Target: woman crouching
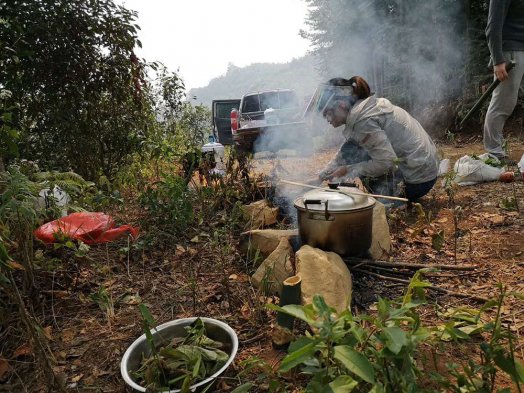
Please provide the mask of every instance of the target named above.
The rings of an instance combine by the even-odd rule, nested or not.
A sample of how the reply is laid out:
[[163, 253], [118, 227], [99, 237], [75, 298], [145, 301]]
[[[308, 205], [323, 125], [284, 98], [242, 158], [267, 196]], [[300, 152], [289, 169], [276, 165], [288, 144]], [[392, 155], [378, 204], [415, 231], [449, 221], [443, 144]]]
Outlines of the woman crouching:
[[[343, 134], [346, 140], [335, 157], [319, 175], [319, 180], [342, 181], [359, 177], [374, 192], [389, 195], [403, 195], [412, 202], [428, 193], [436, 182], [439, 163], [436, 146], [418, 121], [401, 108], [392, 104], [389, 100], [372, 96], [367, 82], [358, 75], [349, 79], [338, 78], [330, 79], [318, 101], [318, 108], [326, 120], [335, 128], [345, 124]], [[397, 185], [403, 182], [403, 189]]]

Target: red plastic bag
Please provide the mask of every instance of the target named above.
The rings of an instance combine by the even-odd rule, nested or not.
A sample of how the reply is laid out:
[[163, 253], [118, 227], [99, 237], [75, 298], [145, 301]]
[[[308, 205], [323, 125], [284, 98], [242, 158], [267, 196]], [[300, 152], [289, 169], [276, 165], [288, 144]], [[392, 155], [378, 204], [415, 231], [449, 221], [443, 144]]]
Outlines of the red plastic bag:
[[77, 212], [47, 223], [36, 229], [34, 233], [37, 238], [43, 242], [48, 244], [56, 242], [58, 237], [67, 237], [82, 241], [87, 244], [93, 244], [104, 243], [112, 241], [129, 234], [134, 238], [137, 237], [139, 229], [129, 225], [125, 225], [115, 228], [115, 223], [111, 216], [105, 214], [100, 212]]

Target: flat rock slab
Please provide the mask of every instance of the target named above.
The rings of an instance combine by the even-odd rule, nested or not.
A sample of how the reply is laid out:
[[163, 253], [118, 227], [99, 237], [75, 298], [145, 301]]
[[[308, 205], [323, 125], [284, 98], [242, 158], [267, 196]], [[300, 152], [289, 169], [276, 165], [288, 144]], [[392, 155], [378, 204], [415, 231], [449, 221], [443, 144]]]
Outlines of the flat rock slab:
[[296, 253], [296, 265], [297, 273], [302, 278], [301, 287], [302, 304], [312, 304], [313, 296], [317, 294], [322, 296], [327, 304], [340, 312], [347, 310], [351, 303], [352, 287], [352, 279], [349, 269], [339, 255], [333, 252], [327, 252], [305, 245]]
[[267, 229], [263, 230], [258, 230], [253, 230], [245, 232], [240, 235], [239, 247], [241, 252], [248, 255], [252, 259], [258, 251], [259, 255], [263, 258], [267, 258], [278, 246], [282, 238], [285, 238], [291, 241], [293, 239], [298, 237], [298, 229], [286, 230]]

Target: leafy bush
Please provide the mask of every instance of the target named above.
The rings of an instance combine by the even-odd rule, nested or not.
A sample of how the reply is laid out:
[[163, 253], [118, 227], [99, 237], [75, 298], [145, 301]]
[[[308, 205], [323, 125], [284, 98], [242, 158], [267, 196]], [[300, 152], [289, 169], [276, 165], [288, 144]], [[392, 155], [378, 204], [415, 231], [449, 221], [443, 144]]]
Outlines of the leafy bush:
[[[140, 140], [144, 138], [151, 112], [144, 103], [145, 66], [133, 53], [134, 45], [141, 45], [137, 39], [136, 14], [110, 0], [91, 2], [73, 0], [68, 2], [18, 1], [4, 2], [2, 6], [2, 20], [0, 24], [0, 77], [3, 89], [12, 93], [3, 103], [8, 122], [1, 126], [3, 135], [19, 129], [19, 148], [21, 157], [31, 157], [50, 169], [72, 170], [92, 180], [101, 174], [112, 177], [116, 170], [128, 161], [130, 154], [138, 149]], [[2, 136], [0, 148], [7, 152], [9, 139]]]
[[171, 174], [164, 174], [159, 181], [155, 182], [147, 187], [145, 191], [139, 197], [140, 204], [146, 211], [147, 215], [145, 226], [149, 231], [150, 235], [160, 238], [171, 237], [183, 233], [190, 223], [193, 217], [193, 208], [192, 203], [194, 196], [188, 189], [185, 180], [181, 177]]
[[[314, 296], [313, 303], [304, 306], [292, 305], [281, 307], [270, 304], [269, 308], [285, 313], [306, 322], [311, 330], [291, 343], [287, 356], [282, 361], [277, 372], [259, 359], [252, 359], [245, 363], [246, 372], [258, 369], [263, 372], [255, 382], [264, 382], [271, 392], [289, 392], [285, 376], [287, 372], [296, 369], [309, 377], [305, 391], [309, 393], [340, 392], [432, 392], [431, 379], [427, 369], [423, 369], [420, 364], [420, 345], [424, 343], [431, 344], [440, 340], [461, 340], [482, 332], [489, 332], [489, 338], [480, 344], [481, 354], [480, 363], [471, 358], [464, 366], [450, 364], [447, 376], [433, 373], [433, 381], [453, 392], [494, 392], [497, 372], [502, 372], [511, 377], [518, 389], [524, 380], [524, 368], [514, 357], [513, 338], [508, 328], [502, 326], [500, 312], [507, 293], [503, 287], [499, 296], [478, 310], [460, 309], [453, 313], [452, 320], [439, 327], [423, 327], [418, 308], [425, 304], [424, 289], [430, 284], [422, 280], [419, 271], [412, 280], [404, 296], [397, 300], [378, 299], [376, 315], [354, 315], [348, 310], [338, 314], [326, 304], [321, 296]], [[481, 314], [494, 307], [497, 311], [495, 320], [484, 324], [481, 320]], [[237, 392], [248, 391], [255, 384], [246, 382]], [[456, 377], [455, 381], [449, 380], [449, 375]]]

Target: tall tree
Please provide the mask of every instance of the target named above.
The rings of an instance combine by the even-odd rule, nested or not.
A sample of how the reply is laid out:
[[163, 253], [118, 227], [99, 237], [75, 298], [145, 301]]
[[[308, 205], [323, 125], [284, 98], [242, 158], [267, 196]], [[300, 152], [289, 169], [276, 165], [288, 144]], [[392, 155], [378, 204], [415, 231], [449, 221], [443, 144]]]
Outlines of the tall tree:
[[112, 176], [117, 168], [125, 162], [130, 153], [136, 150], [145, 133], [150, 115], [143, 105], [143, 84], [144, 65], [133, 54], [134, 45], [140, 45], [137, 36], [136, 13], [114, 4], [112, 0], [35, 0], [31, 1], [5, 0], [0, 3], [2, 18], [0, 22], [0, 89], [10, 94], [2, 103], [12, 109], [11, 126], [21, 132], [19, 147], [23, 157], [37, 159], [44, 167], [58, 169], [72, 169], [91, 179], [101, 174]]

